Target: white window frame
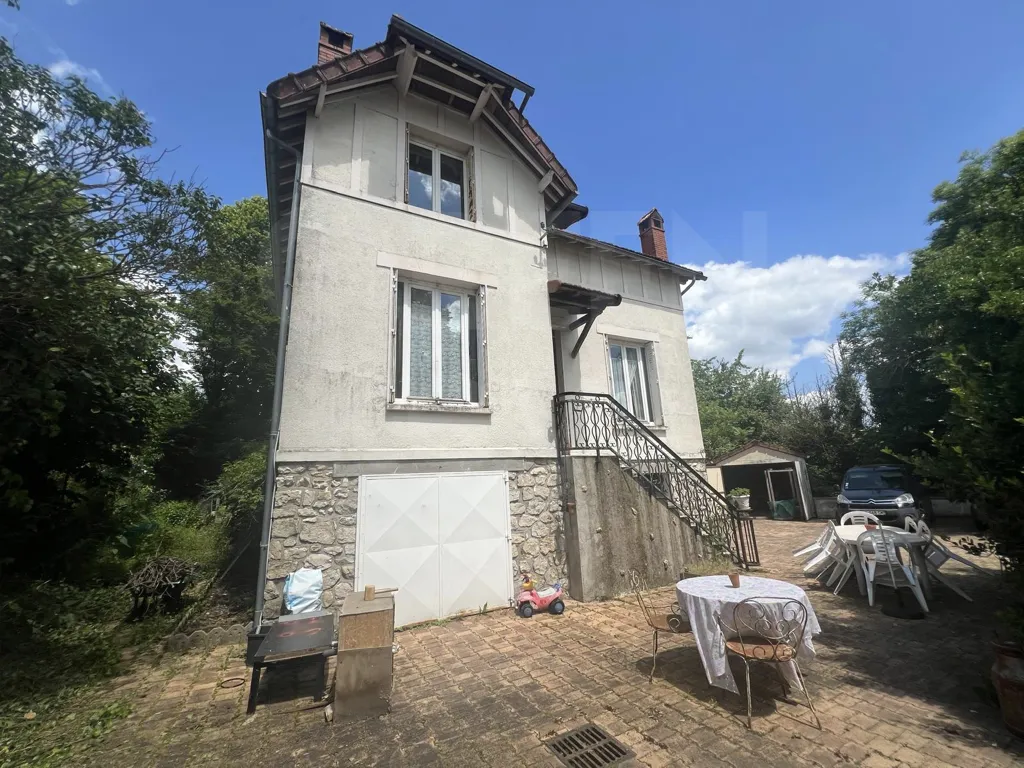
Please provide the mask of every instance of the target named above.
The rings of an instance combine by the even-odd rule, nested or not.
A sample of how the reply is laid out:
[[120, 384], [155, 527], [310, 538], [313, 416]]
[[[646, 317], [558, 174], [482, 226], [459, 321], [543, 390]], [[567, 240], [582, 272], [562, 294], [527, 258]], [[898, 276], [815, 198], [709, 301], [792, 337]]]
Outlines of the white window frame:
[[[402, 391], [395, 394], [399, 402], [412, 403], [434, 401], [452, 403], [462, 403], [477, 406], [486, 395], [484, 388], [483, 339], [482, 326], [484, 314], [482, 310], [482, 292], [454, 286], [406, 279], [398, 276], [398, 281], [404, 283], [403, 298], [402, 349], [396, 352], [402, 356]], [[413, 396], [408, 393], [411, 376], [410, 365], [411, 343], [411, 294], [413, 289], [432, 292], [432, 317], [431, 340], [432, 361], [431, 370], [432, 394], [428, 396]], [[462, 398], [446, 398], [442, 396], [441, 321], [441, 293], [461, 298], [461, 318]], [[478, 401], [470, 400], [470, 359], [469, 316], [470, 298], [475, 298], [477, 310]]]
[[[614, 373], [611, 352], [613, 346], [619, 347], [622, 352], [622, 357], [624, 388], [626, 403], [620, 403], [624, 407], [642, 423], [650, 425], [654, 424], [654, 417], [652, 405], [653, 392], [647, 377], [647, 369], [646, 356], [651, 345], [645, 342], [615, 339], [607, 339], [607, 354], [609, 381], [609, 392], [615, 399], [614, 388]], [[626, 348], [636, 349], [638, 357], [638, 369], [641, 387], [641, 397], [643, 402], [645, 417], [637, 417], [633, 405], [633, 396], [629, 384]]]
[[[431, 151], [432, 161], [432, 185], [431, 189], [432, 203], [430, 210], [443, 215], [452, 216], [441, 211], [441, 188], [440, 165], [441, 155], [445, 155], [462, 163], [462, 214], [458, 218], [464, 221], [469, 221], [468, 200], [469, 191], [468, 178], [468, 170], [469, 164], [468, 157], [463, 154], [421, 139], [414, 134], [410, 134], [407, 143], [407, 158], [411, 150], [410, 144]], [[410, 167], [407, 161], [405, 179], [407, 204], [411, 207], [421, 210], [426, 210], [409, 202], [409, 181]]]

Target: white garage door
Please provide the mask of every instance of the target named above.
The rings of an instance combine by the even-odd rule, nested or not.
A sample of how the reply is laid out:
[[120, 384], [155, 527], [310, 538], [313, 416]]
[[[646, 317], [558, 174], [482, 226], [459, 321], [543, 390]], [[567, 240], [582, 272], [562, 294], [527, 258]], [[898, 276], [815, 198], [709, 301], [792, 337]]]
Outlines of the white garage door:
[[491, 607], [508, 605], [512, 597], [509, 515], [505, 472], [361, 476], [357, 528], [356, 590], [372, 583], [379, 588], [399, 587], [396, 599], [396, 626], [401, 626]]

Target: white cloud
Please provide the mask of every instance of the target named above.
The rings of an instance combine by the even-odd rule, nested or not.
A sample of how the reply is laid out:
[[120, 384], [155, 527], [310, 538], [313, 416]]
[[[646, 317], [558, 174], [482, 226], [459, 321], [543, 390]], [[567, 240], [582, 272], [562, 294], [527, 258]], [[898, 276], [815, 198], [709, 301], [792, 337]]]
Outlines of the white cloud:
[[76, 76], [97, 86], [110, 95], [112, 90], [99, 71], [94, 68], [89, 68], [66, 58], [62, 58], [48, 67], [51, 74], [58, 79], [62, 79], [72, 75]]
[[74, 6], [78, 4], [81, 0], [65, 0], [66, 5], [70, 6]]
[[860, 285], [875, 273], [905, 272], [909, 259], [905, 253], [890, 258], [876, 253], [855, 258], [839, 256], [798, 255], [767, 267], [756, 267], [746, 262], [720, 263], [711, 261], [698, 268], [708, 276], [708, 280], [695, 285], [684, 297], [690, 340], [690, 354], [694, 359], [714, 357], [733, 359], [742, 348], [745, 361], [787, 374], [803, 360], [823, 357], [831, 350], [831, 325], [860, 295]]

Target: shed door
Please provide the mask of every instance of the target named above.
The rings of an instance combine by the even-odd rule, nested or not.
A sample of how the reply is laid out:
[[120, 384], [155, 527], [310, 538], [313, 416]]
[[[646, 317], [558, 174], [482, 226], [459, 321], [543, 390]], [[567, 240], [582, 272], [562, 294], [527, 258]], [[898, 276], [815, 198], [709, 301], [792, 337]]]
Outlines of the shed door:
[[513, 595], [506, 477], [504, 472], [469, 473], [363, 476], [360, 485], [357, 530], [356, 589], [372, 583], [379, 588], [398, 587], [395, 624], [399, 626], [451, 616], [463, 612], [508, 605]]

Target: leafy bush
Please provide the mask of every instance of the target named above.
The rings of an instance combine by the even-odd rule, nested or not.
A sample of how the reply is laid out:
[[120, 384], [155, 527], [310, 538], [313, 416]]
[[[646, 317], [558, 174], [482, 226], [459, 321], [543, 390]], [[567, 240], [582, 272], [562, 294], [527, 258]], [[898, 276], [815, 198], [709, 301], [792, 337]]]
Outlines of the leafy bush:
[[204, 571], [215, 571], [220, 563], [226, 550], [227, 536], [226, 526], [221, 523], [213, 523], [198, 528], [185, 525], [160, 525], [146, 540], [143, 547], [132, 561], [133, 567], [139, 567], [151, 558], [159, 556], [168, 556], [198, 564]]
[[732, 497], [749, 496], [750, 494], [750, 489], [741, 487], [737, 487], [729, 491], [727, 495]]
[[153, 509], [153, 517], [163, 525], [197, 528], [209, 522], [211, 517], [202, 505], [189, 501], [163, 501]]
[[213, 489], [213, 497], [217, 504], [217, 514], [226, 518], [234, 531], [250, 530], [258, 526], [261, 519], [266, 468], [266, 450], [262, 446], [253, 449], [239, 460], [226, 464]]

